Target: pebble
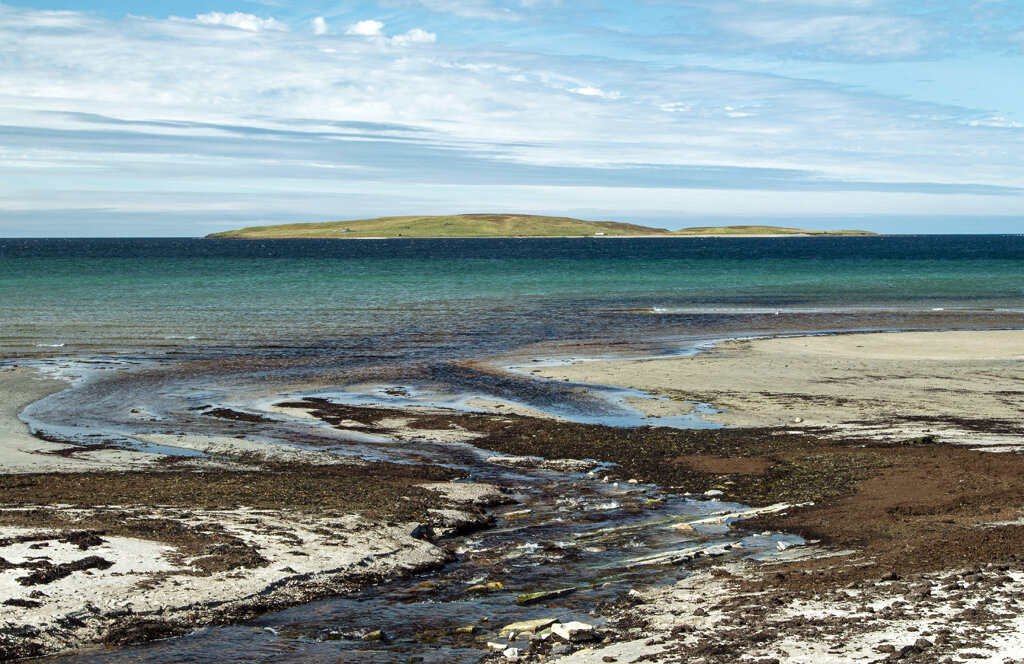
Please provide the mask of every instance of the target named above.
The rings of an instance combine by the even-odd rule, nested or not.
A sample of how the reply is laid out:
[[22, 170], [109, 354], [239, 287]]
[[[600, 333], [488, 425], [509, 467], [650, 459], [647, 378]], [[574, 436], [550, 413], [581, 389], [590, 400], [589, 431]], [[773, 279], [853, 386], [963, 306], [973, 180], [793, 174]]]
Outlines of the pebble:
[[503, 656], [508, 660], [514, 661], [518, 660], [520, 653], [519, 648], [508, 648], [503, 651]]

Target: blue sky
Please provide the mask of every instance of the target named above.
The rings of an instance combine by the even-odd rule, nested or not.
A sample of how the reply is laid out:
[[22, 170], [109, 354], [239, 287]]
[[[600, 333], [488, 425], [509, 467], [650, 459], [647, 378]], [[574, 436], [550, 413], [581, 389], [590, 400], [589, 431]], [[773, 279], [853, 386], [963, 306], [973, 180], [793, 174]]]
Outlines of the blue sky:
[[1024, 3], [1014, 0], [631, 0], [379, 0], [372, 2], [201, 0], [139, 3], [74, 0], [0, 1], [0, 236], [193, 236], [243, 225], [358, 218], [383, 215], [505, 211], [627, 221], [667, 227], [756, 222], [824, 228], [863, 228], [883, 232], [1024, 232]]

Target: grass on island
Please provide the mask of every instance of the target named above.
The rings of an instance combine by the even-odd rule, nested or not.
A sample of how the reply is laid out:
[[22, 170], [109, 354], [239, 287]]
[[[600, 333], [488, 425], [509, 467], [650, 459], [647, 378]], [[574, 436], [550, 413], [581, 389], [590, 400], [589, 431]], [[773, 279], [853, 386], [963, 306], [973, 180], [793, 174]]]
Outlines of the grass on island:
[[706, 235], [790, 235], [835, 236], [839, 235], [846, 236], [869, 236], [878, 234], [869, 231], [857, 230], [815, 230], [785, 227], [757, 225], [733, 225], [727, 226], [692, 227], [674, 231], [673, 235], [695, 236]]
[[665, 237], [703, 235], [873, 235], [865, 231], [821, 231], [765, 226], [732, 226], [689, 228], [678, 231], [610, 221], [588, 221], [565, 217], [503, 214], [462, 214], [445, 216], [401, 216], [359, 220], [288, 224], [250, 227], [212, 234], [206, 237], [216, 238], [274, 239], [279, 238], [439, 238], [645, 236]]

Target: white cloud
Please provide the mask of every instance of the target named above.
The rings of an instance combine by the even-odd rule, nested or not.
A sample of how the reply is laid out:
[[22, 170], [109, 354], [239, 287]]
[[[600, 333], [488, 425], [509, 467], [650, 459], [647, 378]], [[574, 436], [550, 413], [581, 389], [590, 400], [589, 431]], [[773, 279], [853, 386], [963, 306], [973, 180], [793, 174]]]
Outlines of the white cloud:
[[993, 116], [991, 117], [979, 120], [971, 120], [967, 125], [974, 127], [983, 126], [988, 127], [1011, 128], [1024, 128], [1024, 123], [1008, 120], [1007, 118], [1000, 116]]
[[324, 35], [328, 33], [329, 27], [324, 17], [319, 16], [311, 20], [311, 24], [314, 34], [319, 35]]
[[588, 86], [586, 87], [572, 88], [568, 91], [585, 96], [593, 96], [614, 99], [620, 97], [620, 92], [607, 92], [598, 88]]
[[394, 44], [400, 46], [406, 46], [414, 44], [429, 43], [436, 42], [438, 36], [434, 33], [428, 32], [419, 28], [414, 28], [402, 34], [394, 36], [389, 40]]
[[195, 20], [203, 24], [228, 26], [250, 31], [263, 31], [267, 30], [288, 31], [287, 25], [273, 18], [263, 19], [251, 14], [236, 12], [229, 14], [218, 12], [212, 12], [205, 14], [197, 15]]
[[371, 20], [364, 20], [348, 26], [345, 34], [349, 35], [366, 36], [370, 37], [383, 36], [384, 23], [380, 21], [369, 19]]

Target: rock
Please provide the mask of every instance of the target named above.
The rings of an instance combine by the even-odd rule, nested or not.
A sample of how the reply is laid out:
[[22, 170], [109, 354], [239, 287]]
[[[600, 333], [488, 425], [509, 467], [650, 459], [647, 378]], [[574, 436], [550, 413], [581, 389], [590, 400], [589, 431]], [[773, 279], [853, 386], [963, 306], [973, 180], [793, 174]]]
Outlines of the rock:
[[781, 541], [777, 543], [777, 550], [781, 552], [785, 551], [791, 547], [791, 544], [784, 542]]
[[567, 595], [575, 591], [576, 587], [569, 587], [550, 591], [543, 591], [531, 593], [527, 593], [518, 595], [516, 602], [521, 605], [525, 605], [560, 597]]
[[640, 483], [638, 479], [633, 478], [628, 480], [628, 483], [632, 485], [637, 485]]
[[798, 416], [799, 417], [795, 417], [793, 420], [794, 423], [800, 423], [804, 422], [804, 419], [803, 418]]
[[914, 645], [922, 649], [926, 649], [932, 647], [933, 643], [927, 639], [923, 637], [916, 640]]
[[702, 607], [698, 607], [698, 608], [694, 610], [692, 615], [699, 617], [702, 617], [707, 615], [707, 611], [703, 608]]
[[716, 489], [712, 489], [704, 492], [703, 495], [705, 497], [716, 497], [723, 496], [724, 492], [720, 490]]
[[681, 533], [691, 534], [695, 534], [697, 532], [695, 527], [688, 523], [680, 523], [670, 526], [671, 529]]
[[502, 654], [508, 660], [514, 661], [519, 659], [520, 649], [513, 647], [511, 647], [504, 650]]
[[475, 634], [478, 628], [473, 625], [469, 625], [461, 627], [455, 629], [456, 634], [470, 635]]
[[567, 623], [557, 623], [552, 626], [551, 631], [553, 635], [570, 642], [579, 642], [592, 640], [595, 638], [593, 626], [588, 624], [576, 621], [572, 621]]
[[361, 637], [363, 641], [377, 642], [381, 642], [386, 641], [386, 636], [382, 630], [378, 629], [366, 633]]
[[497, 651], [502, 651], [506, 649], [507, 645], [505, 644], [488, 641], [486, 644], [489, 649]]
[[551, 626], [558, 621], [554, 618], [546, 618], [542, 619], [536, 619], [516, 622], [506, 625], [500, 630], [500, 634], [517, 633], [522, 632], [531, 633], [535, 633], [546, 628]]
[[494, 592], [503, 589], [503, 584], [500, 582], [491, 582], [484, 584], [479, 584], [468, 587], [465, 592], [468, 593], [483, 593]]
[[606, 655], [602, 657], [602, 662], [610, 663], [619, 661], [614, 657], [610, 655]]
[[571, 654], [573, 652], [573, 648], [567, 644], [556, 644], [551, 648], [550, 653], [553, 656], [559, 656]]

